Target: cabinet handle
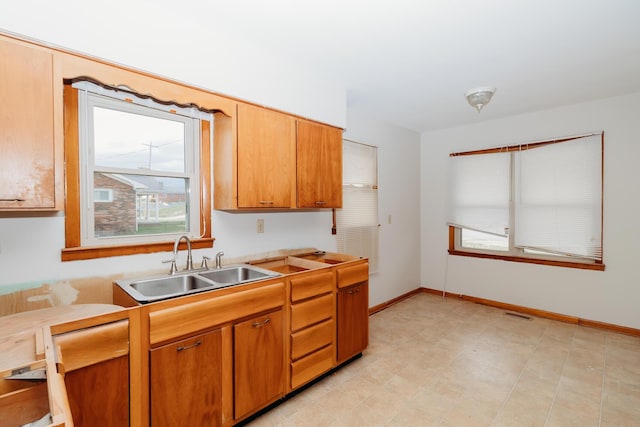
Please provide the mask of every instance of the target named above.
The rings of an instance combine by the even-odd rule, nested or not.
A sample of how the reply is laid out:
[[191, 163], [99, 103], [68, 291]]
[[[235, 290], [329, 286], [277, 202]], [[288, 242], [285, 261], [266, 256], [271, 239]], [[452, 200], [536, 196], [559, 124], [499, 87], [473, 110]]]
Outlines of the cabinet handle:
[[325, 205], [328, 203], [325, 201], [316, 201], [315, 204], [318, 205]]
[[199, 340], [194, 343], [194, 344], [187, 346], [181, 346], [177, 347], [177, 351], [181, 351], [197, 347], [201, 345], [201, 341]]
[[17, 198], [0, 198], [0, 201], [3, 202], [23, 202], [27, 201], [25, 199]]
[[352, 294], [360, 292], [360, 288], [359, 287], [348, 291], [348, 294]]
[[274, 201], [261, 200], [260, 202], [259, 200], [259, 204], [273, 205], [274, 203]]
[[269, 318], [265, 318], [267, 319], [261, 322], [254, 322], [252, 325], [253, 327], [258, 328], [264, 326], [269, 323], [271, 319]]

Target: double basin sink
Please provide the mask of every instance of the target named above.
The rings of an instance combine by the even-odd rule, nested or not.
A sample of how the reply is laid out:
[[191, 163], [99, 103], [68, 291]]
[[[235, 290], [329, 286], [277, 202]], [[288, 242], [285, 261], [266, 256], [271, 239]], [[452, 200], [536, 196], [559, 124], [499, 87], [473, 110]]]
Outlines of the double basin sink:
[[260, 268], [252, 265], [244, 264], [229, 266], [218, 269], [198, 269], [185, 271], [172, 275], [150, 277], [150, 278], [117, 281], [116, 284], [137, 301], [143, 303], [152, 302], [199, 292], [222, 288], [280, 276], [280, 273]]

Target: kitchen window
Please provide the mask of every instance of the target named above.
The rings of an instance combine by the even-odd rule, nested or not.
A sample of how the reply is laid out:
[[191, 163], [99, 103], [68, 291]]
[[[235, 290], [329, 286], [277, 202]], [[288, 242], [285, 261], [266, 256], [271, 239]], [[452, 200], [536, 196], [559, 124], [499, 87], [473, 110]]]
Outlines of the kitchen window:
[[600, 132], [591, 134], [503, 147], [450, 154], [448, 201], [449, 253], [454, 254], [598, 270], [604, 270], [602, 244], [602, 195], [604, 134]]
[[79, 81], [65, 87], [65, 127], [77, 126], [77, 138], [65, 138], [67, 146], [78, 157], [72, 157], [67, 184], [77, 191], [77, 196], [68, 193], [66, 225], [67, 248], [63, 252], [63, 260], [88, 258], [157, 251], [163, 243], [172, 242], [178, 235], [187, 234], [195, 241], [211, 237], [205, 212], [209, 198], [204, 196], [210, 190], [205, 179], [209, 168], [200, 169], [204, 165], [208, 165], [212, 115], [191, 106], [182, 106], [158, 101], [148, 96], [139, 96], [129, 90], [118, 90], [88, 81]]
[[379, 232], [378, 211], [377, 156], [377, 148], [367, 145], [343, 139], [343, 199], [342, 208], [336, 210], [337, 244], [339, 252], [369, 258], [369, 273], [375, 273], [378, 269], [378, 236]]

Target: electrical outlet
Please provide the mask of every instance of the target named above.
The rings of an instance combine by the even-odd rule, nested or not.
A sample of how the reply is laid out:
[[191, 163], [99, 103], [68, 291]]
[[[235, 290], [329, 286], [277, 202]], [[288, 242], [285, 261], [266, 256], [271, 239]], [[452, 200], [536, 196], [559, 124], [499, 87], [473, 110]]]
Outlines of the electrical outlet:
[[257, 233], [264, 233], [264, 219], [258, 219], [257, 222]]

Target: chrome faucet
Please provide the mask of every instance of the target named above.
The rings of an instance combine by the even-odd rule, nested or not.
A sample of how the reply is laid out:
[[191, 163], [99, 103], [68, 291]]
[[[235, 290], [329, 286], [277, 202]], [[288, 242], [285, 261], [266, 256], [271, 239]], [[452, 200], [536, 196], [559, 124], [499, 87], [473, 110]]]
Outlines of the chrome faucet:
[[225, 252], [221, 251], [217, 253], [216, 252], [215, 261], [215, 267], [216, 269], [220, 269], [221, 268], [221, 264], [222, 256], [225, 254], [223, 253]]
[[172, 275], [177, 272], [176, 262], [179, 245], [181, 240], [185, 239], [187, 246], [187, 258], [186, 263], [185, 270], [192, 270], [193, 268], [191, 246], [191, 241], [187, 235], [182, 235], [175, 239], [173, 253], [173, 258], [170, 260], [163, 261], [163, 263], [171, 263], [170, 271], [169, 274]]

